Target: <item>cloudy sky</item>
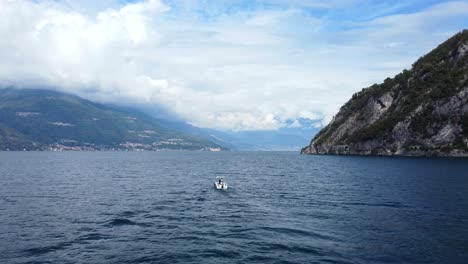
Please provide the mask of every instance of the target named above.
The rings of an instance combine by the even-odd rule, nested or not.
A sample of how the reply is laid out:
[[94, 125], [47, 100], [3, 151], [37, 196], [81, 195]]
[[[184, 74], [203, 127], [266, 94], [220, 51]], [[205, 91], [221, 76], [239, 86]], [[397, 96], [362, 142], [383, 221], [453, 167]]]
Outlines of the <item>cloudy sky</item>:
[[318, 119], [326, 124], [355, 91], [396, 74], [450, 36], [468, 26], [468, 1], [398, 0], [387, 1], [375, 0], [238, 0], [154, 0], [136, 1], [114, 0], [0, 0], [0, 85], [10, 85], [32, 87], [46, 86], [74, 93], [93, 100], [142, 106], [146, 109], [165, 109], [170, 113], [197, 126], [227, 130], [252, 130], [275, 129], [290, 125], [298, 126], [300, 118]]

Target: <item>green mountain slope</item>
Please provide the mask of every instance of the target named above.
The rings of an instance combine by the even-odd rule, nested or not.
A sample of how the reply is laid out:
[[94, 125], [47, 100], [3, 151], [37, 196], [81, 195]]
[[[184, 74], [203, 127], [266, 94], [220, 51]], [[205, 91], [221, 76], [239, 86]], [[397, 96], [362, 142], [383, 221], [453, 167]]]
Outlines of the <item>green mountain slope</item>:
[[414, 63], [411, 70], [405, 70], [393, 78], [388, 78], [381, 84], [376, 84], [357, 93], [342, 107], [331, 123], [319, 132], [302, 152], [306, 154], [343, 154], [366, 155], [453, 156], [468, 156], [468, 30], [463, 30]]
[[9, 89], [0, 89], [0, 150], [67, 149], [85, 150], [106, 149], [156, 150], [168, 149], [203, 150], [221, 148], [218, 145], [200, 137], [191, 136], [166, 126], [163, 121], [139, 112], [96, 103], [71, 95], [48, 90], [30, 89]]

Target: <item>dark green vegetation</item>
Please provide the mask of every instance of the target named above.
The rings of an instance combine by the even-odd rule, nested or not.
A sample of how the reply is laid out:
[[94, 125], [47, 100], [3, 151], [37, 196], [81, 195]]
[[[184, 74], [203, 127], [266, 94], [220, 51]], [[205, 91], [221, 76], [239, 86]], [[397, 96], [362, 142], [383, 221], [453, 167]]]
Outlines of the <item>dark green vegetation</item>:
[[191, 136], [167, 126], [163, 120], [159, 120], [140, 112], [125, 109], [96, 103], [71, 95], [48, 90], [30, 89], [0, 89], [0, 150], [35, 150], [58, 149], [92, 150], [103, 149], [157, 150], [167, 149], [178, 150], [206, 150], [212, 148], [219, 148], [218, 145], [200, 137]]
[[405, 70], [393, 78], [387, 78], [382, 84], [375, 84], [353, 95], [351, 99], [344, 105], [331, 123], [317, 134], [312, 141], [310, 146], [303, 149], [304, 153], [323, 153], [338, 154], [335, 146], [345, 146], [348, 154], [415, 155], [439, 155], [441, 151], [455, 155], [465, 155], [467, 150], [468, 134], [468, 109], [467, 105], [468, 79], [468, 31], [464, 30], [451, 38], [426, 55], [415, 62], [411, 70]]

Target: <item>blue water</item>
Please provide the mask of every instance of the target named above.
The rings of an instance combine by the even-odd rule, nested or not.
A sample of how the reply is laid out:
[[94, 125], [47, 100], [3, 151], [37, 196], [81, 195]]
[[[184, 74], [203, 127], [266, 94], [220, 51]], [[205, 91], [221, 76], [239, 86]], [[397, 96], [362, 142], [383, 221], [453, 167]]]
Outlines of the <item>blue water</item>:
[[[208, 153], [204, 152], [17, 152], [2, 152], [0, 156], [0, 263], [315, 263], [468, 263], [468, 160], [319, 156], [302, 156], [295, 153], [243, 152]], [[215, 191], [212, 185], [216, 175], [226, 176], [230, 185], [229, 191]]]

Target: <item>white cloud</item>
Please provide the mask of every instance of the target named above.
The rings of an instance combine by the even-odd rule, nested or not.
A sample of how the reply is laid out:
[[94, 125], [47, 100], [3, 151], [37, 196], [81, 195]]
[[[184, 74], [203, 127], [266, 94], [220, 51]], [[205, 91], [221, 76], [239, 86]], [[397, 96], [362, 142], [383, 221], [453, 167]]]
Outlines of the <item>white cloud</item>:
[[299, 117], [302, 118], [313, 120], [316, 120], [321, 118], [320, 116], [314, 113], [313, 113], [306, 111], [300, 111], [299, 113]]
[[[399, 15], [382, 16], [363, 22], [333, 20], [328, 17], [313, 16], [302, 8], [350, 8], [353, 1], [293, 1], [271, 0], [263, 2], [274, 7], [229, 12], [218, 6], [205, 6], [197, 1], [162, 2], [158, 0], [140, 1], [119, 6], [116, 0], [106, 0], [106, 5], [88, 1], [93, 8], [85, 8], [74, 1], [59, 2], [19, 0], [15, 1], [0, 1], [0, 83], [29, 86], [36, 84], [53, 86], [96, 100], [137, 103], [145, 106], [158, 105], [193, 124], [204, 127], [239, 130], [250, 129], [273, 129], [286, 126], [288, 121], [299, 118], [322, 119], [322, 125], [330, 121], [340, 107], [355, 92], [361, 88], [395, 74], [447, 37], [460, 29], [460, 23], [468, 13], [468, 5], [466, 1], [444, 3], [416, 12]], [[198, 9], [209, 14], [209, 18], [199, 18]]]

